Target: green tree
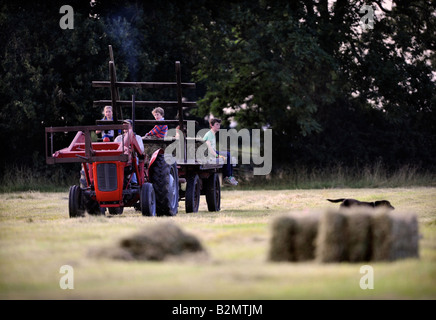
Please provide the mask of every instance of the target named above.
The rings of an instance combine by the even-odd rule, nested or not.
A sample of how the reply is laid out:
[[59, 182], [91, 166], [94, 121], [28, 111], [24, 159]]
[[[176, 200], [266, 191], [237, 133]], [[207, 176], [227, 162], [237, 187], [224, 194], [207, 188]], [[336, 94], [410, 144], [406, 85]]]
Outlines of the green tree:
[[[435, 83], [433, 71], [435, 31], [432, 17], [435, 13], [434, 4], [430, 1], [394, 2], [392, 9], [385, 9], [380, 2], [353, 1], [307, 1], [279, 1], [254, 3], [249, 1], [230, 2], [221, 14], [214, 16], [212, 9], [210, 16], [197, 26], [199, 54], [201, 58], [196, 73], [196, 80], [206, 83], [208, 89], [199, 112], [204, 115], [210, 112], [217, 116], [235, 118], [242, 127], [268, 126], [273, 129], [277, 159], [321, 162], [345, 161], [349, 163], [372, 162], [377, 159], [406, 161], [423, 156], [428, 166], [431, 152], [418, 150], [429, 150], [426, 146], [434, 146], [434, 121], [430, 125], [429, 118], [433, 119]], [[360, 23], [371, 8], [375, 13], [373, 29], [362, 30]], [[331, 130], [330, 125], [345, 126], [339, 137], [340, 130]], [[340, 152], [334, 154], [327, 150], [336, 143], [340, 146], [332, 149]], [[408, 139], [413, 140], [417, 145], [405, 143]], [[333, 121], [332, 116], [340, 119], [341, 123]], [[410, 158], [404, 155], [411, 151]], [[394, 147], [392, 152], [386, 145]]]
[[[0, 94], [2, 102], [0, 113], [0, 134], [7, 138], [2, 156], [2, 168], [7, 163], [31, 163], [38, 165], [36, 160], [44, 157], [44, 142], [43, 135], [45, 126], [68, 125], [75, 125], [96, 116], [92, 106], [93, 94], [89, 82], [97, 75], [103, 75], [102, 42], [97, 40], [101, 34], [101, 24], [88, 20], [86, 14], [80, 12], [80, 5], [74, 6], [77, 10], [74, 16], [74, 30], [64, 30], [59, 27], [60, 14], [57, 2], [49, 1], [43, 3], [23, 4], [19, 2], [11, 4], [3, 4], [0, 17], [1, 33], [0, 49], [2, 58], [0, 64], [2, 76], [0, 80]], [[107, 56], [107, 45], [104, 45], [104, 55]]]
[[[170, 81], [175, 79], [174, 61], [182, 61], [182, 81], [197, 81], [197, 92], [183, 92], [190, 101], [200, 99], [197, 112], [188, 114], [203, 123], [204, 116], [210, 114], [237, 121], [240, 127], [254, 128], [267, 127], [274, 129], [274, 161], [318, 165], [337, 162], [361, 164], [370, 163], [377, 159], [396, 164], [413, 162], [432, 167], [436, 155], [435, 100], [435, 6], [432, 0], [394, 1], [391, 9], [379, 1], [346, 0], [252, 1], [212, 1], [180, 2], [160, 0], [119, 2], [114, 0], [100, 1], [98, 6], [91, 10], [89, 3], [76, 0], [68, 1], [74, 10], [74, 30], [64, 30], [59, 27], [61, 1], [50, 0], [42, 2], [17, 1], [0, 4], [0, 135], [6, 139], [0, 159], [0, 173], [7, 164], [18, 163], [40, 168], [44, 163], [44, 127], [91, 124], [101, 116], [101, 108], [93, 106], [93, 100], [109, 98], [109, 90], [92, 88], [91, 80], [108, 80], [108, 45], [113, 45], [118, 79], [124, 81]], [[174, 91], [121, 90], [122, 99], [130, 99], [133, 93], [139, 99], [168, 100], [176, 98]], [[360, 10], [367, 4], [375, 10], [374, 28], [363, 31], [359, 24], [365, 12]], [[151, 118], [150, 110], [137, 110], [140, 117]], [[175, 117], [176, 110], [168, 110], [168, 117]], [[92, 10], [99, 17], [89, 17]]]

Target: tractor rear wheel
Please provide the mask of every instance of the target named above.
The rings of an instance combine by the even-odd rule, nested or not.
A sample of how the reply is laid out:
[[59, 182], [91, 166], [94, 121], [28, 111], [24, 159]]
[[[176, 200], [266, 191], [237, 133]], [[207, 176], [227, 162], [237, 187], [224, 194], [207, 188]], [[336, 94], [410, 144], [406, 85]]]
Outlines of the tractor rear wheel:
[[210, 211], [220, 211], [221, 192], [220, 189], [220, 181], [219, 177], [217, 173], [213, 173], [205, 180], [205, 184], [206, 191], [205, 189], [206, 200], [209, 212]]
[[156, 216], [156, 201], [155, 192], [152, 184], [150, 183], [144, 183], [142, 186], [140, 194], [140, 205], [141, 211], [143, 216]]
[[70, 187], [69, 192], [69, 214], [70, 218], [83, 217], [85, 216], [85, 211], [82, 204], [82, 191], [79, 186], [75, 185]]
[[179, 190], [178, 171], [175, 160], [171, 166], [169, 163], [172, 159], [166, 158], [164, 154], [159, 154], [150, 168], [150, 180], [153, 185], [156, 197], [156, 213], [160, 216], [166, 215], [167, 216], [175, 216], [178, 211]]
[[197, 212], [198, 212], [200, 200], [201, 182], [199, 177], [197, 173], [195, 175], [188, 177], [187, 182], [185, 197], [185, 205], [186, 213]]

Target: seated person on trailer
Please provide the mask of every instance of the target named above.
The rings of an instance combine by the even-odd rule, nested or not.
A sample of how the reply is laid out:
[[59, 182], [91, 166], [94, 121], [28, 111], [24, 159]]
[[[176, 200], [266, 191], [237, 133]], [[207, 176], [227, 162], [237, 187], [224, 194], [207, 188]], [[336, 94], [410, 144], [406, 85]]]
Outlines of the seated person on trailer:
[[[106, 130], [100, 131], [102, 130], [96, 130], [96, 133], [99, 134], [101, 133], [103, 142], [106, 142], [113, 141], [114, 137], [114, 130], [110, 130], [104, 131]], [[100, 120], [108, 121], [112, 121], [113, 119], [113, 113], [112, 106], [105, 106], [103, 112], [104, 117]]]
[[[168, 126], [164, 124], [162, 125], [156, 125], [147, 133], [146, 133], [144, 137], [154, 137], [163, 139], [166, 135], [168, 130]], [[152, 113], [155, 119], [155, 120], [159, 121], [164, 120], [164, 112], [163, 108], [159, 107], [153, 109]]]
[[215, 118], [211, 118], [209, 124], [211, 129], [204, 135], [203, 139], [206, 143], [208, 147], [209, 155], [216, 158], [222, 158], [226, 161], [223, 167], [223, 179], [224, 183], [231, 185], [237, 185], [238, 181], [233, 177], [233, 168], [231, 163], [231, 159], [230, 152], [226, 151], [217, 151], [216, 146], [216, 139], [215, 134], [220, 130], [221, 119]]

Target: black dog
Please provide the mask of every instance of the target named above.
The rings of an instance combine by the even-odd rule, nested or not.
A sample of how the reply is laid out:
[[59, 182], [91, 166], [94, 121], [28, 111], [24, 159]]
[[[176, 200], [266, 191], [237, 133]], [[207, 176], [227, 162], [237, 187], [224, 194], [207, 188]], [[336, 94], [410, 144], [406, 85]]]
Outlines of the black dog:
[[357, 206], [366, 206], [374, 208], [383, 207], [385, 207], [392, 210], [395, 209], [388, 200], [381, 200], [373, 202], [364, 202], [353, 199], [346, 199], [342, 198], [344, 199], [326, 199], [329, 201], [334, 203], [341, 202], [340, 207], [343, 208], [347, 208]]

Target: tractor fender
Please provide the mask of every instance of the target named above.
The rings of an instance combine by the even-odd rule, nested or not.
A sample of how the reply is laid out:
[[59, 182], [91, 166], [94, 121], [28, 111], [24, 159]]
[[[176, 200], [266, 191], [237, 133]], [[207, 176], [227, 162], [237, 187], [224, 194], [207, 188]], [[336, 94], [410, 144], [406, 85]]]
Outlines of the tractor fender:
[[160, 148], [160, 149], [157, 150], [153, 153], [148, 166], [147, 173], [147, 177], [149, 172], [149, 171], [153, 164], [159, 154], [164, 154], [164, 150]]

